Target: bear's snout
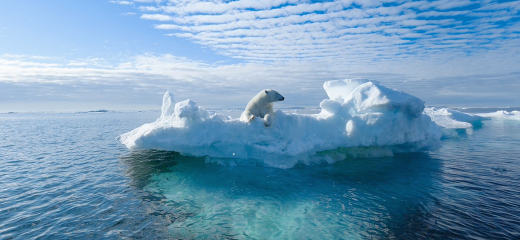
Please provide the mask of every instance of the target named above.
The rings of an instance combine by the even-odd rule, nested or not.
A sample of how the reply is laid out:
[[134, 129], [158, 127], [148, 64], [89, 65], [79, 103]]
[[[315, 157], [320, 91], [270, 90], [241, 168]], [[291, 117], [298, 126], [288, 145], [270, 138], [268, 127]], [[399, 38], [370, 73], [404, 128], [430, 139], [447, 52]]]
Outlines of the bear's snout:
[[284, 101], [284, 99], [286, 98], [282, 97], [278, 100], [280, 101]]

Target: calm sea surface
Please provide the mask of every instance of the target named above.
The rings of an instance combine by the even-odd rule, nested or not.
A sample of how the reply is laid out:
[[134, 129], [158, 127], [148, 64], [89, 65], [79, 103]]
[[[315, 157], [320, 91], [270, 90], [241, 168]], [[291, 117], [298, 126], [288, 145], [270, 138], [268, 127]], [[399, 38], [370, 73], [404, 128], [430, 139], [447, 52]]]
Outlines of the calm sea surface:
[[117, 141], [116, 137], [158, 117], [159, 112], [48, 114], [0, 114], [0, 239], [108, 239], [129, 238], [154, 239], [375, 239], [520, 239], [520, 121], [508, 120], [486, 120], [483, 127], [460, 137], [443, 140], [443, 148], [431, 153], [400, 154], [393, 157], [345, 159], [334, 164], [298, 165], [290, 169], [279, 169], [248, 165], [222, 165], [200, 158], [186, 157], [173, 152], [157, 151], [130, 151]]

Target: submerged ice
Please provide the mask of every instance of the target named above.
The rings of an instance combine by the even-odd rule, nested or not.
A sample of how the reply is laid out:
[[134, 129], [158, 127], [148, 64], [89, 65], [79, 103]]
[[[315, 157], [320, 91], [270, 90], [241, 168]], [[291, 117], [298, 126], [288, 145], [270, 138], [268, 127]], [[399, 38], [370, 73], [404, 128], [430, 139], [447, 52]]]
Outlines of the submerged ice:
[[[216, 113], [211, 113], [190, 100], [175, 102], [173, 93], [168, 91], [164, 94], [161, 116], [155, 122], [146, 124], [120, 136], [119, 140], [130, 149], [155, 149], [175, 151], [185, 155], [196, 156], [206, 156], [219, 159], [253, 159], [260, 160], [269, 165], [283, 167], [290, 167], [299, 161], [314, 161], [318, 160], [334, 161], [334, 156], [344, 157], [345, 154], [378, 155], [388, 155], [402, 151], [424, 151], [437, 147], [441, 134], [437, 126], [428, 115], [423, 113], [425, 103], [418, 98], [403, 92], [388, 88], [375, 81], [357, 79], [349, 80], [325, 81], [324, 88], [329, 98], [320, 103], [321, 110], [320, 114], [290, 114], [277, 110], [271, 127], [264, 127], [262, 119], [256, 118], [248, 123]], [[330, 149], [335, 151], [330, 155]]]

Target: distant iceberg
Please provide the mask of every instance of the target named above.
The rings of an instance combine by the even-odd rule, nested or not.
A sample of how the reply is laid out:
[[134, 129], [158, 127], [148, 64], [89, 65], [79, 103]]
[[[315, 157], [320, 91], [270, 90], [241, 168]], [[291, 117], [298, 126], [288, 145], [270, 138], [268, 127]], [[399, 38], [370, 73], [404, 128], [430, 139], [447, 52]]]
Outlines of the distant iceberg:
[[481, 113], [477, 114], [478, 116], [490, 118], [506, 119], [519, 120], [520, 120], [520, 111], [510, 111], [510, 112], [502, 110], [497, 111], [492, 113]]
[[157, 149], [175, 151], [184, 155], [199, 156], [231, 161], [250, 159], [259, 160], [265, 164], [278, 167], [291, 167], [298, 162], [335, 161], [347, 155], [375, 156], [388, 155], [398, 152], [426, 151], [438, 148], [441, 136], [440, 130], [427, 114], [423, 114], [424, 102], [418, 98], [403, 92], [387, 88], [375, 81], [361, 79], [326, 81], [323, 86], [329, 98], [320, 102], [321, 112], [317, 114], [307, 114], [285, 113], [279, 110], [275, 111], [275, 118], [272, 127], [264, 127], [262, 119], [255, 118], [251, 123], [242, 122], [235, 118], [231, 118], [218, 113], [211, 113], [190, 100], [175, 102], [173, 93], [169, 91], [164, 94], [161, 116], [155, 122], [146, 124], [120, 136], [119, 141], [130, 149]]
[[438, 109], [434, 107], [429, 108], [425, 108], [424, 113], [430, 116], [435, 123], [440, 126], [443, 138], [457, 137], [460, 133], [467, 133], [471, 134], [473, 129], [481, 127], [483, 125], [482, 120], [488, 119], [487, 118], [477, 115], [470, 114], [447, 108], [442, 108]]
[[445, 138], [457, 137], [461, 134], [472, 134], [473, 129], [483, 127], [483, 120], [498, 119], [520, 120], [520, 111], [513, 110], [509, 112], [504, 110], [500, 110], [495, 112], [485, 113], [473, 113], [473, 114], [461, 112], [450, 108], [442, 108], [438, 109], [434, 107], [425, 108], [423, 112], [431, 117], [431, 118], [440, 128], [442, 133], [442, 137]]

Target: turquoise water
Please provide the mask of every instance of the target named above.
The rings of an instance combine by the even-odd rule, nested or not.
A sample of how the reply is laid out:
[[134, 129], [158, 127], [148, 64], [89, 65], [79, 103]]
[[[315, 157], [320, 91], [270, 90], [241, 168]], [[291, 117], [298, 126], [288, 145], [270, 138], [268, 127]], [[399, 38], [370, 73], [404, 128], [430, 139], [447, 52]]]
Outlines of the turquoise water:
[[256, 163], [236, 163], [224, 164], [208, 159], [183, 156], [173, 152], [145, 150], [130, 152], [116, 140], [116, 136], [157, 118], [159, 112], [51, 114], [0, 114], [0, 239], [59, 239], [78, 238], [111, 239], [123, 238], [166, 239], [220, 239], [425, 239], [520, 239], [520, 122], [512, 120], [486, 120], [483, 127], [470, 133], [461, 133], [459, 137], [443, 140], [443, 147], [435, 152], [399, 154], [392, 157], [378, 158], [351, 158], [332, 164], [306, 165], [301, 164], [289, 169], [268, 168]]

